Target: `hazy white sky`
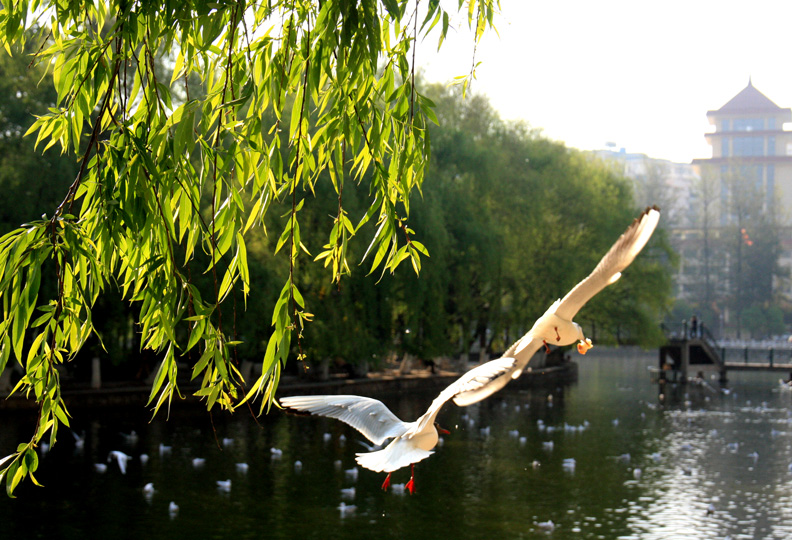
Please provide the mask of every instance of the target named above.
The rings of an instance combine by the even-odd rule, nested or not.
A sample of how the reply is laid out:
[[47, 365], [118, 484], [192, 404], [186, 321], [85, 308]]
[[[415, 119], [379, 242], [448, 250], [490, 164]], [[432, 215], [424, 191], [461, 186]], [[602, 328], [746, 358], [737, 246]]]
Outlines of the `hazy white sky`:
[[[719, 108], [746, 86], [751, 76], [754, 86], [781, 107], [792, 107], [792, 2], [785, 0], [683, 0], [652, 1], [644, 0], [501, 0], [502, 13], [496, 24], [499, 36], [491, 32], [479, 46], [475, 57], [481, 61], [472, 90], [486, 94], [504, 119], [523, 119], [550, 138], [580, 149], [600, 149], [611, 141], [631, 152], [682, 162], [712, 156], [703, 134], [712, 130], [705, 112]], [[436, 54], [436, 40], [420, 45], [418, 61], [430, 81], [445, 82], [470, 70], [473, 41], [460, 17], [452, 36]], [[449, 0], [449, 7], [454, 8], [457, 0]]]

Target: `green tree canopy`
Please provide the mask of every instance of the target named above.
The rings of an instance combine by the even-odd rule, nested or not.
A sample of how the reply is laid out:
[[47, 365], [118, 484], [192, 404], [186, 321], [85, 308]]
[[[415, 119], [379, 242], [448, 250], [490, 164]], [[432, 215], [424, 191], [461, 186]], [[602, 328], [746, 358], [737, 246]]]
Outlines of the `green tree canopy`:
[[[433, 85], [425, 90], [437, 105], [438, 126], [431, 129], [433, 153], [421, 197], [413, 203], [413, 216], [432, 257], [418, 279], [405, 273], [397, 273], [398, 287], [419, 291], [404, 297], [408, 352], [430, 354], [464, 354], [476, 340], [485, 353], [501, 352], [526, 331], [550, 305], [586, 276], [638, 213], [654, 201], [643, 199], [636, 203], [630, 181], [603, 164], [586, 158], [584, 154], [549, 140], [520, 122], [504, 122], [481, 95], [463, 98], [458, 88]], [[625, 273], [625, 278], [593, 299], [577, 318], [600, 343], [632, 342], [650, 346], [662, 338], [657, 324], [670, 303], [670, 270], [673, 260], [665, 233], [659, 230], [647, 249]]]
[[[8, 494], [37, 467], [35, 447], [47, 433], [54, 443], [59, 424], [69, 424], [56, 367], [70, 360], [95, 332], [92, 309], [98, 297], [113, 285], [138, 310], [137, 325], [143, 346], [163, 356], [149, 399], [157, 410], [177, 393], [177, 360], [197, 350], [191, 373], [207, 406], [230, 408], [261, 395], [262, 410], [271, 403], [283, 364], [294, 346], [300, 358], [302, 329], [312, 317], [294, 278], [297, 268], [317, 259], [336, 281], [349, 271], [348, 248], [353, 237], [363, 235], [371, 271], [392, 271], [405, 260], [418, 270], [425, 250], [408, 225], [411, 192], [422, 185], [428, 153], [427, 123], [434, 118], [432, 103], [415, 88], [415, 43], [435, 28], [441, 44], [449, 28], [449, 16], [439, 3], [411, 0], [267, 1], [60, 1], [24, 0], [4, 4], [0, 13], [0, 43], [12, 56], [35, 50], [33, 62], [52, 74], [56, 101], [29, 129], [40, 149], [56, 148], [78, 159], [77, 173], [59, 204], [40, 219], [0, 237], [0, 294], [4, 306], [0, 330], [0, 372], [13, 357], [25, 371], [15, 390], [34, 398], [40, 407], [36, 433], [2, 463]], [[270, 314], [261, 324], [271, 326], [260, 378], [244, 388], [233, 358], [233, 318], [222, 304], [236, 287], [246, 299], [252, 279], [247, 245], [267, 232], [273, 256], [284, 258], [285, 275]], [[313, 201], [318, 182], [328, 182], [337, 202], [334, 212], [317, 224], [327, 232], [321, 251], [308, 253], [302, 237], [302, 214]], [[477, 39], [492, 23], [497, 0], [459, 0]], [[358, 184], [367, 200], [362, 214], [350, 215], [344, 204], [345, 185]], [[53, 297], [39, 295], [42, 273], [51, 267], [57, 287]], [[158, 58], [172, 58], [172, 77], [165, 78], [158, 67]], [[193, 280], [202, 274], [211, 284], [209, 294], [202, 294]], [[190, 92], [189, 79], [199, 78], [202, 92]], [[288, 211], [277, 216], [267, 211], [284, 204]]]

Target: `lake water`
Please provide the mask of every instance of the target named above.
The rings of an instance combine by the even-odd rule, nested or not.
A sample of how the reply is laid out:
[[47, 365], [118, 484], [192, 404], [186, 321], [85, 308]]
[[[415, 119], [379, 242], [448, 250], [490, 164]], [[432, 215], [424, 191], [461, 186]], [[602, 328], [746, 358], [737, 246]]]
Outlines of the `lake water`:
[[[656, 364], [656, 353], [602, 352], [579, 358], [579, 381], [567, 386], [525, 391], [505, 390], [482, 403], [463, 409], [448, 403], [438, 421], [452, 432], [433, 456], [416, 466], [416, 494], [412, 496], [379, 489], [385, 475], [359, 469], [356, 478], [350, 473], [362, 437], [339, 421], [272, 414], [257, 421], [245, 412], [209, 415], [200, 409], [175, 409], [167, 423], [162, 415], [149, 424], [145, 409], [74, 410], [73, 427], [86, 435], [84, 449], [78, 450], [68, 429], [61, 432], [57, 447], [42, 457], [39, 478], [46, 488], [25, 484], [14, 499], [0, 500], [0, 538], [96, 539], [320, 539], [553, 538], [557, 539], [792, 538], [792, 449], [791, 392], [779, 390], [778, 375], [733, 373], [728, 395], [715, 388], [668, 388], [663, 399], [649, 380], [647, 366]], [[0, 456], [30, 435], [32, 418], [4, 412], [0, 419]], [[401, 418], [412, 419], [420, 415], [434, 396], [419, 394], [385, 401]], [[113, 449], [132, 456], [125, 475], [107, 457]], [[393, 473], [394, 484], [408, 481], [409, 468]], [[231, 480], [230, 490], [217, 489], [218, 480]], [[96, 462], [109, 466], [104, 473], [96, 471]], [[356, 509], [345, 513], [338, 508], [343, 503]], [[199, 468], [192, 465], [195, 457], [206, 460]], [[168, 511], [171, 501], [180, 507], [175, 514]], [[136, 441], [121, 435], [135, 430]], [[246, 473], [238, 469], [237, 463], [248, 463]], [[154, 493], [143, 491], [147, 483], [153, 484]]]

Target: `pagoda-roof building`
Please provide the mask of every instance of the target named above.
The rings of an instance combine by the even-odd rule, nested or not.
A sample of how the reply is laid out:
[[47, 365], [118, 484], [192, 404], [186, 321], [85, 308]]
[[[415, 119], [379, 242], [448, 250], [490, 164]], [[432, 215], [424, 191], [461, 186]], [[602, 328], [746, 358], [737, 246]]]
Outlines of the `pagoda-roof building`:
[[728, 115], [772, 114], [784, 114], [792, 119], [792, 109], [780, 107], [752, 85], [752, 81], [749, 79], [748, 85], [718, 110], [711, 110], [707, 112], [707, 117], [714, 117]]

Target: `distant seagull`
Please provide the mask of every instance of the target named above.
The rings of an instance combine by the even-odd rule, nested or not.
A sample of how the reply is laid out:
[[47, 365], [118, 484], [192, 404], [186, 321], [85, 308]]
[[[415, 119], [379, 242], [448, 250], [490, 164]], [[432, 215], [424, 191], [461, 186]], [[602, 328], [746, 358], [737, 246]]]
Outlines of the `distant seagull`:
[[179, 506], [173, 501], [172, 500], [169, 504], [169, 515], [171, 519], [173, 519], [178, 515], [179, 511]]
[[222, 445], [225, 447], [233, 446], [234, 442], [234, 439], [232, 438], [223, 438], [222, 441]]
[[393, 484], [391, 485], [391, 489], [394, 494], [402, 495], [406, 492], [405, 491], [406, 488], [404, 483], [401, 483], [397, 484]]
[[354, 499], [356, 494], [356, 489], [355, 487], [351, 487], [349, 488], [344, 488], [340, 490], [341, 497], [348, 500]]
[[160, 443], [158, 448], [160, 457], [161, 457], [172, 452], [172, 446], [169, 446], [162, 443]]
[[571, 320], [581, 308], [599, 292], [619, 279], [623, 270], [628, 267], [650, 239], [659, 221], [660, 213], [656, 206], [646, 209], [625, 231], [603, 257], [592, 272], [561, 299], [555, 301], [535, 323], [529, 332], [505, 351], [503, 356], [514, 358], [514, 365], [511, 371], [486, 385], [460, 393], [454, 397], [454, 402], [460, 406], [466, 406], [479, 401], [499, 390], [511, 380], [519, 377], [528, 365], [533, 356], [543, 345], [547, 348], [549, 342], [561, 347], [577, 342], [578, 353], [585, 354], [592, 346], [590, 339], [585, 338], [581, 326]]
[[235, 466], [237, 473], [241, 474], [245, 474], [248, 472], [249, 466], [247, 463], [236, 463]]
[[353, 467], [353, 468], [345, 470], [345, 477], [352, 481], [357, 481], [359, 476], [359, 470], [357, 467]]
[[130, 445], [136, 445], [139, 439], [137, 432], [133, 430], [129, 433], [120, 433], [121, 437], [124, 439], [126, 443]]
[[80, 435], [73, 431], [71, 432], [75, 441], [75, 449], [80, 452], [84, 450], [85, 436], [85, 431]]
[[230, 493], [232, 484], [232, 482], [229, 478], [228, 480], [220, 480], [216, 481], [216, 483], [218, 491], [225, 493]]
[[126, 474], [127, 464], [131, 457], [120, 451], [111, 451], [108, 457], [107, 461], [109, 462], [114, 459], [115, 459], [122, 474]]
[[389, 473], [382, 486], [386, 490], [390, 484], [391, 472], [410, 465], [413, 473], [406, 487], [412, 494], [414, 490], [414, 464], [430, 456], [438, 441], [438, 432], [435, 420], [445, 402], [462, 392], [474, 391], [513, 369], [513, 358], [501, 358], [481, 365], [467, 372], [442, 391], [422, 416], [413, 422], [403, 422], [382, 403], [375, 399], [351, 395], [325, 396], [296, 396], [280, 398], [280, 403], [284, 408], [338, 419], [356, 429], [374, 444], [381, 444], [388, 439], [394, 439], [384, 449], [367, 453], [357, 453], [356, 461], [361, 466], [373, 471]]
[[152, 499], [155, 492], [154, 488], [153, 483], [148, 483], [144, 485], [143, 490], [144, 498], [148, 501], [146, 502], [151, 502]]
[[283, 453], [281, 449], [275, 448], [273, 446], [270, 450], [272, 460], [273, 459], [279, 459], [281, 458]]
[[355, 505], [348, 505], [342, 501], [338, 507], [337, 507], [340, 512], [340, 516], [343, 518], [348, 516], [354, 514], [357, 508]]
[[149, 460], [149, 456], [148, 455], [144, 453], [145, 454], [141, 454], [139, 457], [141, 464], [141, 465], [145, 465], [148, 461]]
[[192, 466], [197, 469], [201, 468], [205, 465], [206, 459], [197, 457], [192, 459]]
[[96, 472], [101, 474], [106, 472], [107, 470], [107, 465], [103, 463], [95, 463], [94, 466], [94, 470], [95, 468]]

